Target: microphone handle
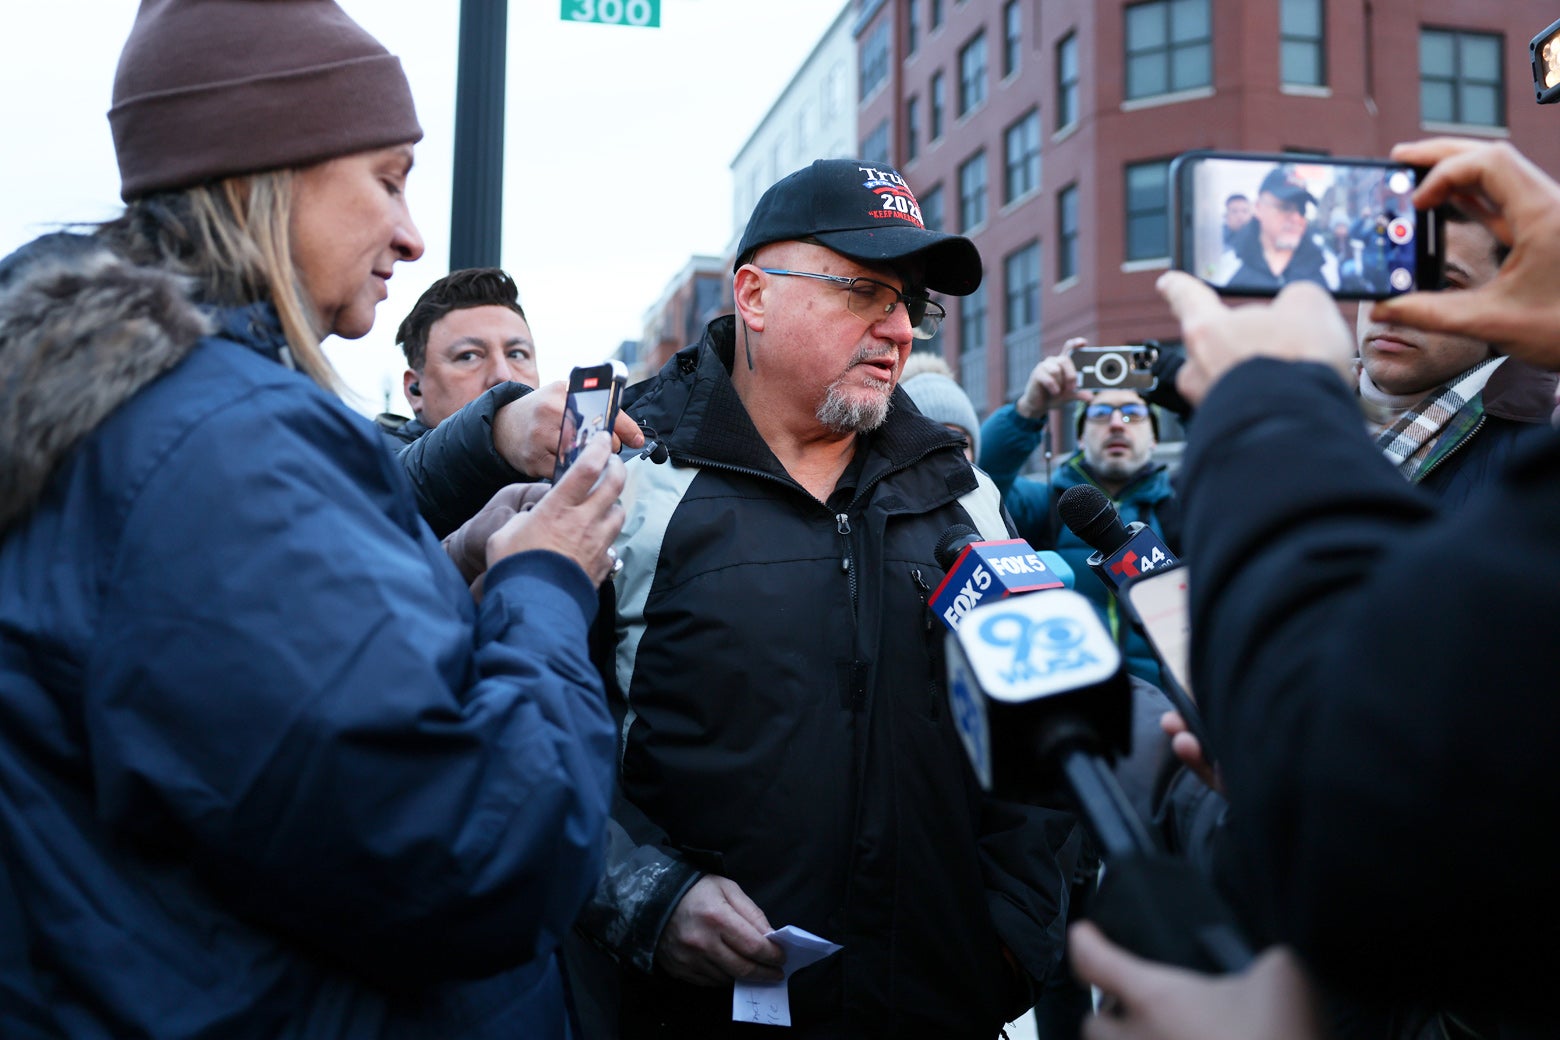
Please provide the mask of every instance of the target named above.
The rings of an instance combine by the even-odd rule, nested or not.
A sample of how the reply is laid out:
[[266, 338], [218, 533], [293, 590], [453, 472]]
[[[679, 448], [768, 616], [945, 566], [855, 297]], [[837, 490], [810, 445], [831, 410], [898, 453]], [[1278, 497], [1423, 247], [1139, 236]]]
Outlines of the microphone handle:
[[1060, 748], [1059, 767], [1080, 808], [1082, 817], [1101, 850], [1105, 866], [1100, 888], [1090, 905], [1089, 915], [1114, 942], [1148, 959], [1211, 974], [1238, 973], [1250, 964], [1254, 956], [1237, 920], [1205, 876], [1186, 860], [1166, 856], [1152, 839], [1102, 756], [1074, 744]]
[[1079, 748], [1063, 751], [1060, 761], [1061, 771], [1080, 808], [1083, 820], [1106, 859], [1150, 855], [1159, 850], [1102, 755]]

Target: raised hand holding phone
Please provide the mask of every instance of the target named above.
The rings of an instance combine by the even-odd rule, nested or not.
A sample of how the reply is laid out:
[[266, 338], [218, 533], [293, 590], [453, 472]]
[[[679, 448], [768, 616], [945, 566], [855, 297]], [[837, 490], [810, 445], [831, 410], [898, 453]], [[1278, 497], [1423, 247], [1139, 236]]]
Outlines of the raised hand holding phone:
[[577, 367], [572, 370], [568, 384], [561, 423], [553, 478], [555, 482], [561, 478], [595, 432], [612, 432], [617, 418], [620, 397], [626, 383], [626, 368], [621, 361], [613, 360], [596, 366]]
[[1442, 248], [1439, 213], [1414, 209], [1413, 196], [1424, 170], [1409, 164], [1387, 160], [1251, 153], [1196, 151], [1179, 156], [1170, 167], [1174, 267], [1194, 274], [1226, 295], [1273, 296], [1286, 285], [1308, 280], [1340, 299], [1381, 299], [1441, 284]]

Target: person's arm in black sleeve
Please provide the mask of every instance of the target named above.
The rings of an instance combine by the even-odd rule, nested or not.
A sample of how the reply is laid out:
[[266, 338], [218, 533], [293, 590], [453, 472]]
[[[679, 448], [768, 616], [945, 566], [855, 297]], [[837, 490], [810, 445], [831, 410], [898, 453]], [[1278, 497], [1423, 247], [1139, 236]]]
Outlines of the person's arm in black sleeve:
[[493, 423], [499, 409], [533, 391], [522, 384], [510, 382], [494, 386], [396, 453], [415, 491], [419, 512], [441, 540], [481, 509], [499, 489], [509, 484], [532, 480], [505, 460], [494, 444]]
[[1560, 574], [1554, 519], [1560, 512], [1560, 441], [1541, 431], [1488, 492], [1447, 516], [1391, 469], [1363, 433], [1357, 402], [1338, 375], [1323, 366], [1260, 359], [1241, 364], [1213, 386], [1186, 462], [1188, 558], [1192, 569], [1193, 675], [1220, 758], [1242, 849], [1280, 938], [1296, 943], [1320, 972], [1342, 985], [1368, 983], [1375, 996], [1497, 1003], [1519, 1011], [1544, 1004], [1554, 958], [1534, 954], [1560, 926], [1553, 894], [1551, 826], [1560, 806], [1549, 706], [1554, 696], [1553, 650], [1541, 635], [1557, 604]]
[[1194, 407], [1181, 393], [1177, 385], [1177, 377], [1187, 361], [1183, 352], [1161, 348], [1152, 369], [1156, 382], [1155, 387], [1142, 395], [1146, 401], [1176, 415], [1185, 424], [1192, 418]]

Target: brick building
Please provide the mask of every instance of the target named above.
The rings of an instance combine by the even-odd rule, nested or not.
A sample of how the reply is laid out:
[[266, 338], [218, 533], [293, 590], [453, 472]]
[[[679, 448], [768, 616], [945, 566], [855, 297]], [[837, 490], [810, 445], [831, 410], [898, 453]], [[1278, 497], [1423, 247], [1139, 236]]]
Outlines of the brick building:
[[982, 292], [944, 301], [950, 316], [937, 342], [983, 414], [1015, 396], [1037, 358], [1078, 334], [1100, 344], [1175, 338], [1176, 330], [1152, 285], [1168, 263], [1169, 223], [1166, 170], [1174, 155], [1196, 148], [1384, 157], [1393, 143], [1442, 132], [1510, 140], [1547, 170], [1560, 173], [1560, 111], [1534, 105], [1527, 41], [1554, 19], [1553, 6], [1530, 0], [1494, 4], [1473, 0], [1082, 0], [856, 0], [852, 27], [858, 47], [858, 131], [861, 157], [889, 161], [907, 175], [930, 225], [966, 234], [977, 243], [987, 266]]

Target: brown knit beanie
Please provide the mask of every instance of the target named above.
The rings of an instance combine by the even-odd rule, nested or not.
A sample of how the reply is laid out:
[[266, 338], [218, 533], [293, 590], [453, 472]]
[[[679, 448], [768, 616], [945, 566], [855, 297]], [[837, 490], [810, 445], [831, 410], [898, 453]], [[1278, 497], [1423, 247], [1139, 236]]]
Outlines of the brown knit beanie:
[[401, 63], [330, 0], [143, 0], [120, 58], [109, 115], [122, 182], [121, 196], [127, 202], [152, 192], [180, 188], [227, 176], [309, 164], [331, 158], [419, 140], [422, 135]]

